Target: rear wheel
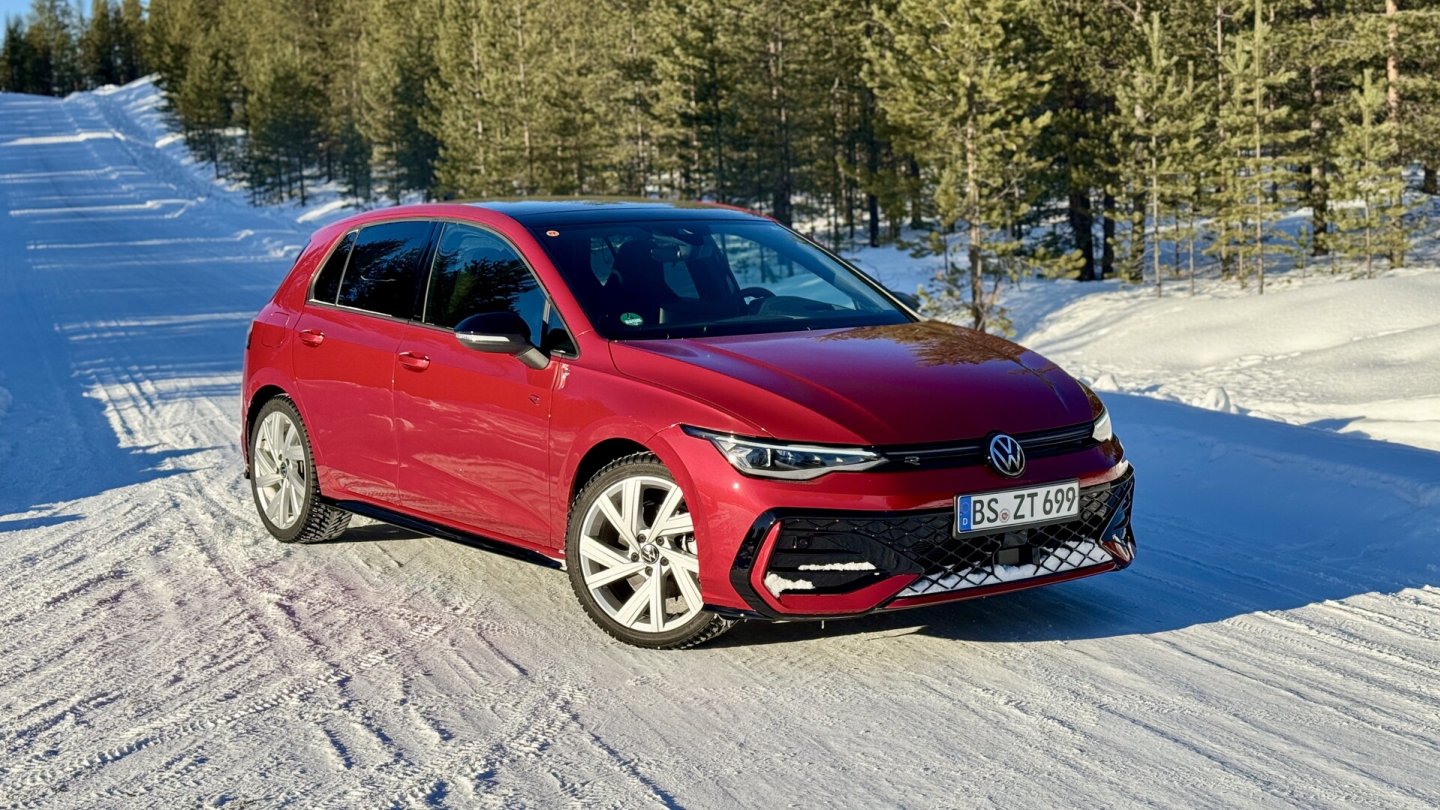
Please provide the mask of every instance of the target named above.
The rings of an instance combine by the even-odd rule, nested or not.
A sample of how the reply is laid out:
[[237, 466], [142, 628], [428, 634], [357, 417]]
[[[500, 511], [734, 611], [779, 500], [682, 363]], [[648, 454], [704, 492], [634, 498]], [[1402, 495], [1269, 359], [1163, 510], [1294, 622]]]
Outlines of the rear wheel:
[[314, 470], [312, 449], [299, 412], [288, 398], [278, 397], [267, 402], [256, 417], [250, 440], [250, 480], [253, 498], [262, 521], [272, 536], [285, 543], [313, 543], [334, 539], [347, 528], [351, 517], [350, 513], [320, 502]]
[[605, 631], [626, 643], [649, 648], [682, 648], [698, 645], [725, 632], [735, 623], [705, 610], [699, 583], [699, 561], [692, 520], [683, 492], [665, 467], [652, 454], [642, 453], [622, 458], [602, 469], [584, 486], [571, 509], [566, 554], [571, 584], [587, 613]]

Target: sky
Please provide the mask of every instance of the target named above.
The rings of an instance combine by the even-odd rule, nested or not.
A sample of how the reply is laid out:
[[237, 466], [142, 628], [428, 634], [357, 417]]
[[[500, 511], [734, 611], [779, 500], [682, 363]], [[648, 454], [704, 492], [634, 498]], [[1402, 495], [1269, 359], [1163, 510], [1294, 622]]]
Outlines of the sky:
[[0, 0], [0, 19], [10, 18], [16, 16], [23, 16], [30, 6], [30, 0]]
[[[31, 0], [0, 0], [0, 20], [11, 17], [19, 16], [23, 17], [27, 14], [31, 4]], [[71, 4], [81, 9], [88, 15], [90, 6], [89, 0], [78, 2], [71, 0]]]

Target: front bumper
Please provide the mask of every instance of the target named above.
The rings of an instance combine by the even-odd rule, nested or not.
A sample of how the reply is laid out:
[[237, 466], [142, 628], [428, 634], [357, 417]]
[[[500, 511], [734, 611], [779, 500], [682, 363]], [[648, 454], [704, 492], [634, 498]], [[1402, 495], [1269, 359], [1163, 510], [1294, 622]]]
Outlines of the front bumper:
[[993, 534], [954, 536], [954, 508], [878, 512], [777, 507], [766, 511], [754, 522], [733, 558], [728, 581], [749, 609], [740, 612], [772, 619], [841, 617], [986, 596], [1079, 578], [1127, 567], [1134, 557], [1135, 542], [1130, 519], [1134, 488], [1134, 472], [1125, 463], [1114, 478], [1082, 487], [1080, 516], [1065, 522], [1018, 528]]

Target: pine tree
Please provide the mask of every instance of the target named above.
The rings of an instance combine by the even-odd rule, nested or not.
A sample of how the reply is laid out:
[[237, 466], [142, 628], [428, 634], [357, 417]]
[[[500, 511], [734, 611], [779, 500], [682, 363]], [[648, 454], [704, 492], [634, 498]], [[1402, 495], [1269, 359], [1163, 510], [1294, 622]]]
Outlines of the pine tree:
[[941, 237], [947, 268], [941, 281], [940, 303], [963, 301], [966, 286], [973, 326], [984, 329], [994, 313], [993, 296], [987, 296], [982, 283], [987, 266], [997, 266], [1014, 255], [1020, 246], [1008, 228], [1032, 201], [1014, 193], [1034, 186], [1028, 183], [1042, 167], [1028, 149], [1050, 120], [1050, 113], [1039, 111], [1050, 78], [1034, 66], [1021, 31], [1034, 11], [1032, 3], [1001, 0], [904, 0], [880, 22], [892, 32], [893, 48], [869, 53], [880, 102], [888, 114], [922, 136], [915, 149], [933, 168], [941, 230], [946, 234], [958, 222], [965, 226], [966, 267], [961, 270], [950, 265], [949, 237]]
[[27, 47], [32, 55], [32, 91], [50, 95], [62, 95], [84, 88], [84, 79], [77, 40], [78, 24], [74, 10], [65, 0], [33, 0], [28, 25], [25, 32], [28, 43]]
[[397, 22], [412, 14], [417, 17], [430, 29], [438, 22], [439, 4], [402, 2], [398, 0], [369, 0], [364, 8], [362, 34], [359, 45], [366, 58], [362, 61], [359, 76], [360, 114], [358, 123], [372, 150], [370, 158], [385, 194], [398, 203], [404, 191], [430, 191], [439, 146], [434, 136], [422, 124], [437, 114], [426, 91], [426, 79], [436, 71], [432, 51]]
[[190, 149], [212, 165], [218, 178], [229, 153], [227, 132], [235, 123], [239, 94], [239, 82], [229, 45], [216, 27], [203, 32], [193, 48], [188, 49], [183, 72], [179, 81], [170, 81], [169, 104]]
[[1135, 110], [1135, 120], [1130, 133], [1139, 164], [1149, 220], [1148, 257], [1157, 297], [1162, 291], [1162, 226], [1168, 218], [1172, 235], [1172, 252], [1178, 256], [1179, 250], [1181, 204], [1192, 204], [1198, 181], [1196, 170], [1202, 162], [1200, 131], [1205, 122], [1198, 103], [1193, 75], [1193, 64], [1188, 64], [1183, 78], [1178, 68], [1178, 59], [1170, 51], [1160, 13], [1155, 11], [1144, 28], [1146, 47], [1144, 55], [1133, 62], [1130, 69], [1131, 81], [1117, 88], [1117, 99], [1123, 108]]
[[1337, 211], [1337, 247], [1343, 256], [1363, 260], [1366, 278], [1373, 277], [1373, 257], [1378, 253], [1390, 256], [1403, 255], [1407, 246], [1393, 240], [1406, 238], [1403, 222], [1404, 179], [1396, 163], [1396, 123], [1383, 114], [1388, 108], [1385, 87], [1374, 81], [1373, 70], [1365, 69], [1356, 88], [1350, 95], [1350, 113], [1336, 143], [1336, 164], [1340, 175], [1336, 191], [1343, 206]]
[[6, 19], [4, 39], [0, 46], [0, 91], [23, 93], [35, 92], [35, 78], [32, 71], [34, 56], [30, 50], [23, 21], [19, 16]]
[[92, 0], [90, 17], [79, 40], [82, 71], [89, 87], [121, 82], [118, 61], [119, 28], [118, 9], [108, 0]]
[[129, 83], [147, 74], [147, 66], [143, 54], [143, 44], [145, 40], [145, 25], [144, 10], [140, 0], [121, 0], [117, 19], [118, 27], [116, 38], [116, 59], [118, 75], [117, 80], [122, 83]]
[[298, 9], [306, 20], [313, 20], [315, 48], [328, 57], [316, 65], [321, 74], [318, 83], [322, 88], [324, 103], [321, 112], [319, 164], [327, 181], [339, 181], [345, 194], [367, 201], [373, 197], [372, 147], [361, 128], [363, 76], [366, 63], [375, 57], [364, 50], [362, 39], [367, 29], [363, 0], [309, 0]]
[[1273, 241], [1278, 235], [1273, 224], [1282, 211], [1282, 205], [1292, 199], [1296, 179], [1283, 151], [1297, 141], [1301, 134], [1291, 128], [1289, 108], [1276, 102], [1279, 91], [1295, 78], [1295, 72], [1277, 67], [1272, 44], [1272, 29], [1261, 0], [1255, 0], [1251, 31], [1232, 35], [1222, 62], [1226, 91], [1221, 107], [1220, 123], [1224, 130], [1219, 167], [1224, 183], [1217, 197], [1217, 249], [1230, 251], [1237, 262], [1242, 284], [1253, 273], [1263, 295], [1267, 258], [1281, 250]]
[[149, 0], [142, 47], [145, 62], [157, 72], [159, 86], [168, 92], [170, 104], [174, 106], [173, 96], [184, 83], [192, 49], [196, 47], [206, 32], [219, 26], [219, 5], [203, 0]]
[[608, 142], [604, 161], [612, 175], [607, 187], [620, 194], [643, 197], [659, 190], [656, 181], [657, 140], [654, 132], [658, 86], [656, 71], [657, 50], [649, 33], [650, 0], [605, 0], [600, 40], [610, 42], [609, 59], [598, 81], [605, 108], [603, 118], [613, 136]]
[[1045, 193], [1064, 205], [1068, 244], [1079, 264], [1079, 280], [1094, 280], [1113, 270], [1112, 245], [1107, 242], [1098, 256], [1094, 231], [1097, 219], [1104, 220], [1103, 231], [1111, 234], [1114, 225], [1095, 209], [1097, 190], [1116, 183], [1114, 176], [1119, 159], [1116, 143], [1108, 136], [1124, 125], [1109, 77], [1121, 76], [1124, 63], [1139, 56], [1129, 17], [1109, 7], [1100, 7], [1091, 0], [1045, 0], [1036, 19], [1054, 78], [1045, 106], [1055, 115], [1040, 147], [1051, 159], [1050, 171], [1044, 181]]
[[736, 170], [739, 149], [736, 143], [739, 115], [738, 90], [743, 70], [735, 44], [736, 12], [724, 0], [657, 0], [650, 17], [658, 37], [657, 50], [668, 57], [657, 62], [656, 124], [662, 158], [659, 164], [665, 188], [685, 198], [731, 202], [743, 195]]

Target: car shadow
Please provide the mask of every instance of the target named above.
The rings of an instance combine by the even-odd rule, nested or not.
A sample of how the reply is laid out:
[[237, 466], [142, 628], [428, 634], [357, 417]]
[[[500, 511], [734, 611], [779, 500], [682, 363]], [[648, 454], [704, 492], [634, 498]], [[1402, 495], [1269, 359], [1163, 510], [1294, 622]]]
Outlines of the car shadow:
[[428, 536], [416, 531], [389, 524], [377, 523], [349, 527], [338, 537], [314, 545], [321, 545], [374, 542], [383, 541], [420, 539]]
[[1440, 453], [1307, 427], [1221, 413], [1151, 398], [1111, 394], [1106, 398], [1137, 474], [1135, 523], [1140, 548], [1135, 563], [1124, 571], [1019, 593], [850, 620], [776, 624], [748, 623], [716, 643], [723, 646], [786, 643], [839, 635], [918, 633], [929, 636], [978, 642], [1067, 641], [1170, 631], [1265, 611], [1281, 611], [1368, 593], [1440, 584]]

